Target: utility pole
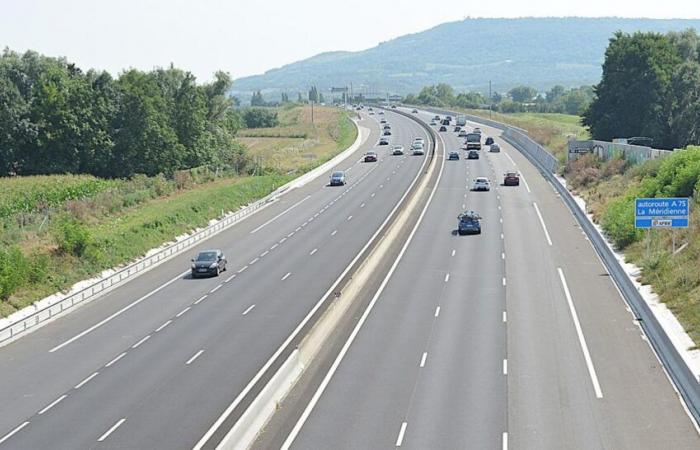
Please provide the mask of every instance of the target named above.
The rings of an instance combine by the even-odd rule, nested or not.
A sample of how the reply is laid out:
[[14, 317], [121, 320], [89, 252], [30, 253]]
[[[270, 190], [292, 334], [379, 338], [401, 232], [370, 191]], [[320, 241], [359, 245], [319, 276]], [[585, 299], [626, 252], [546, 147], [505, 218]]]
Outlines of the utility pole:
[[492, 87], [491, 80], [489, 80], [489, 117], [491, 120], [492, 116], [492, 105], [493, 101], [492, 96]]

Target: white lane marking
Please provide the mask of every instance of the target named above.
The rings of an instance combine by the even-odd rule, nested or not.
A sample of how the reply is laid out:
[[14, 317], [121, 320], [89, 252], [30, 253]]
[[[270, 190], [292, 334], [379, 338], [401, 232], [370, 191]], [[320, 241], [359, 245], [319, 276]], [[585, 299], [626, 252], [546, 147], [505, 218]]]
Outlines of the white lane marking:
[[247, 266], [245, 266], [243, 267], [237, 271], [238, 274], [242, 273], [244, 271], [249, 267]]
[[505, 286], [506, 286], [506, 279], [504, 276], [502, 279], [502, 285]]
[[270, 250], [273, 250], [279, 246], [279, 243], [276, 243], [270, 247]]
[[315, 254], [318, 250], [318, 248], [315, 248], [308, 254], [311, 255]]
[[80, 388], [91, 380], [98, 375], [99, 375], [99, 372], [95, 372], [82, 381], [75, 386], [74, 385], [74, 389], [78, 389]]
[[214, 293], [215, 292], [222, 287], [222, 284], [220, 284], [218, 285], [212, 289], [211, 288], [210, 293]]
[[506, 375], [507, 375], [508, 371], [508, 368], [507, 359], [503, 359], [503, 374]]
[[303, 228], [300, 226], [296, 228], [295, 231], [296, 232], [298, 232]]
[[508, 434], [507, 432], [503, 432], [502, 439], [502, 450], [508, 450]]
[[64, 347], [88, 334], [112, 320], [161, 290], [191, 272], [188, 270], [183, 272], [135, 301], [94, 325], [57, 346], [49, 350], [50, 353], [54, 352]]
[[502, 252], [501, 257], [504, 261], [505, 258], [505, 254], [506, 253]]
[[360, 206], [360, 208], [363, 208], [365, 205], [365, 203], [362, 203]]
[[402, 444], [407, 425], [407, 422], [403, 422], [400, 428], [400, 429], [396, 442], [396, 447], [400, 447]]
[[163, 324], [158, 328], [154, 331], [156, 332], [159, 332], [169, 325], [171, 322], [172, 324], [172, 320], [169, 320]]
[[[444, 170], [445, 158], [441, 158], [441, 165], [437, 180], [433, 187], [425, 205], [418, 218], [415, 222], [413, 228], [387, 274], [377, 290], [342, 348], [300, 417], [282, 445], [281, 450], [288, 450], [298, 435], [309, 416], [331, 380], [370, 313], [388, 283], [415, 235], [433, 199], [440, 182]], [[423, 164], [420, 170], [421, 172], [428, 158], [423, 158]], [[445, 147], [444, 140], [438, 135], [444, 149]], [[377, 233], [382, 230], [384, 224], [377, 229]], [[409, 191], [415, 182], [416, 178], [409, 188]], [[403, 195], [401, 202], [405, 198], [406, 194]], [[204, 437], [199, 443], [205, 442]], [[399, 208], [397, 203], [394, 209]], [[388, 216], [389, 217], [393, 216], [393, 212]], [[211, 431], [213, 434], [214, 426]], [[200, 447], [194, 450], [199, 450]]]
[[292, 237], [295, 233], [296, 232], [291, 232], [287, 235], [287, 239], [288, 238]]
[[499, 212], [501, 210], [501, 206], [499, 204], [498, 208]]
[[253, 304], [247, 308], [242, 314], [244, 316], [248, 314], [248, 313], [257, 305]]
[[449, 279], [450, 275], [448, 272], [445, 276], [444, 280], [446, 283]]
[[133, 345], [132, 346], [131, 348], [134, 349], [138, 348], [139, 346], [149, 339], [150, 339], [151, 335], [147, 335], [139, 341]]
[[544, 231], [548, 243], [551, 247], [553, 245], [545, 223], [538, 207], [536, 202], [533, 202], [533, 204], [540, 222]]
[[249, 262], [249, 265], [252, 265], [258, 262], [260, 258], [258, 257], [255, 258]]
[[105, 367], [110, 367], [117, 362], [127, 354], [127, 352], [123, 352], [115, 358], [105, 365]]
[[0, 439], [0, 444], [2, 444], [3, 443], [25, 427], [31, 422], [27, 421], [26, 421], [20, 425]]
[[284, 243], [287, 239], [287, 237], [284, 237], [278, 241], [278, 244], [280, 244]]
[[529, 194], [531, 191], [531, 190], [523, 174], [520, 174], [520, 178], [521, 178]]
[[306, 200], [311, 197], [311, 195], [307, 195], [306, 197], [296, 203], [279, 214], [261, 225], [250, 232], [252, 234], [253, 234], [274, 221], [288, 212]]
[[382, 183], [379, 187], [379, 188], [383, 188], [384, 186]]
[[427, 352], [423, 352], [422, 357], [420, 362], [420, 366], [421, 368], [425, 366], [426, 361], [427, 357]]
[[437, 306], [435, 312], [434, 317], [438, 318], [437, 317], [439, 316], [441, 308], [440, 306]]
[[583, 354], [594, 389], [597, 398], [603, 398], [602, 392], [590, 354], [589, 350], [586, 343], [573, 301], [562, 269], [559, 266], [558, 271], [559, 275], [565, 294], [573, 320]]
[[335, 236], [333, 235], [337, 234], [337, 230], [334, 230], [331, 234], [331, 236]]
[[314, 220], [312, 219], [309, 220], [302, 223], [301, 227], [306, 227], [308, 224], [310, 220]]
[[454, 248], [451, 253], [451, 257], [452, 256], [454, 257], [456, 253], [456, 251]]
[[[225, 281], [225, 283], [228, 283], [229, 282], [236, 277], [236, 274], [232, 274], [232, 275], [228, 277]], [[196, 301], [195, 304], [197, 303]]]
[[505, 239], [504, 238], [504, 234], [502, 232], [500, 235], [501, 240]]
[[320, 212], [316, 212], [318, 213], [315, 213], [313, 217], [315, 218], [319, 216], [320, 214]]
[[503, 219], [501, 218], [499, 218], [499, 222], [502, 224], [503, 223]]
[[42, 415], [53, 407], [67, 397], [68, 396], [64, 394], [53, 402], [37, 413], [40, 415]]
[[291, 274], [291, 272], [287, 273], [287, 274], [283, 276], [281, 280], [283, 281], [287, 279]]
[[268, 250], [264, 251], [264, 252], [260, 254], [260, 257], [265, 257], [268, 253], [269, 255], [269, 250]]
[[98, 439], [98, 442], [102, 442], [120, 426], [123, 424], [126, 419], [127, 418], [122, 418], [116, 423], [106, 432]]
[[[200, 303], [202, 301], [208, 297], [208, 295], [203, 295], [203, 296], [199, 298], [199, 299], [194, 302], [195, 305]], [[234, 277], [229, 277], [232, 278]]]
[[189, 359], [186, 363], [186, 365], [189, 365], [197, 359], [204, 351], [204, 349], [201, 349]]
[[462, 204], [462, 210], [465, 210], [466, 208], [466, 204]]
[[507, 312], [505, 311], [503, 311], [502, 316], [502, 320], [504, 323], [507, 322]]
[[375, 197], [376, 193], [372, 193], [371, 196], [371, 197]]
[[192, 308], [188, 306], [176, 315], [176, 318], [178, 318], [180, 317], [191, 309]]
[[506, 156], [514, 166], [516, 165], [515, 161], [512, 159], [508, 153], [504, 153]]
[[351, 215], [349, 216], [348, 216], [347, 220], [350, 221], [351, 220], [353, 216]]

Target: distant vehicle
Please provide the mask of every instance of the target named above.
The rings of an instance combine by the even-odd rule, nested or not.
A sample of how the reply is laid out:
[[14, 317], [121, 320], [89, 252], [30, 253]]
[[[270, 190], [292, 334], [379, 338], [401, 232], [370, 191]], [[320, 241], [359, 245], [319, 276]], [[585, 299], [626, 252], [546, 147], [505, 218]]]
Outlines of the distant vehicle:
[[487, 177], [478, 177], [474, 180], [472, 188], [473, 191], [490, 191], [490, 183]]
[[391, 134], [391, 133], [390, 129], [386, 129], [383, 131], [383, 135], [386, 136], [392, 135]]
[[382, 110], [380, 110], [378, 114], [380, 115], [384, 115], [384, 111]]
[[368, 111], [373, 111], [373, 108], [372, 107], [368, 107]]
[[441, 121], [441, 124], [446, 126], [450, 125], [450, 120], [446, 118]]
[[364, 162], [375, 162], [378, 160], [377, 155], [377, 153], [373, 151], [369, 151], [365, 154], [364, 158]]
[[423, 155], [425, 154], [424, 150], [422, 146], [418, 147], [414, 147], [412, 153], [414, 155]]
[[467, 132], [465, 129], [463, 129], [459, 132], [458, 137], [466, 137], [468, 133]]
[[372, 110], [371, 112], [370, 110], [369, 115], [374, 115], [375, 114]]
[[462, 127], [460, 126], [455, 126], [454, 128], [454, 132], [460, 132], [462, 129]]
[[450, 120], [452, 120], [452, 116], [448, 115], [446, 116], [446, 120], [452, 121]]
[[456, 116], [456, 125], [464, 127], [466, 125], [467, 121], [466, 116], [464, 115], [460, 115]]
[[459, 160], [459, 153], [455, 151], [451, 151], [448, 156], [448, 160]]
[[475, 150], [470, 150], [468, 153], [468, 155], [467, 159], [479, 159], [479, 152]]
[[437, 125], [437, 122], [435, 120], [431, 120], [430, 125], [433, 126]]
[[415, 139], [414, 137], [414, 142], [417, 143], [422, 143], [423, 145], [424, 141], [424, 138], [420, 137], [416, 137]]
[[500, 145], [496, 143], [494, 143], [490, 145], [490, 147], [489, 151], [492, 152], [500, 152]]
[[469, 150], [475, 149], [476, 150], [480, 150], [481, 148], [481, 134], [477, 133], [468, 133], [466, 137], [466, 149]]
[[512, 172], [506, 172], [504, 175], [504, 183], [503, 181], [504, 186], [519, 186], [520, 177], [518, 172], [510, 171]]
[[387, 122], [388, 121], [384, 118], [383, 117], [380, 121], [381, 124], [386, 124]]
[[221, 271], [226, 271], [226, 267], [227, 261], [223, 253], [220, 249], [200, 251], [196, 257], [191, 260], [191, 274], [192, 278], [196, 278], [199, 276], [218, 276]]
[[433, 120], [440, 121], [441, 119], [442, 118], [438, 115], [435, 115], [433, 118]]
[[493, 138], [489, 136], [490, 137], [487, 137], [485, 141], [485, 145], [490, 145], [494, 143], [494, 139]]
[[380, 138], [378, 145], [389, 145], [389, 139], [385, 137], [381, 137], [383, 138]]
[[394, 104], [392, 105], [391, 106], [392, 109], [396, 109], [398, 107]]
[[404, 155], [404, 147], [400, 145], [396, 145], [393, 147], [392, 154], [396, 156], [399, 155]]
[[414, 141], [412, 144], [411, 148], [413, 149], [418, 148], [424, 148], [424, 143], [419, 141]]
[[334, 172], [333, 172], [330, 178], [330, 186], [336, 186], [345, 185], [346, 183], [346, 176], [344, 171], [336, 171]]
[[440, 132], [446, 132], [447, 130], [446, 126], [442, 125], [439, 129]]
[[413, 109], [412, 112], [412, 113], [417, 114], [418, 112], [418, 110], [417, 109]]
[[475, 133], [482, 134], [482, 130], [478, 127], [475, 127], [473, 131]]
[[459, 235], [477, 234], [481, 234], [481, 227], [480, 222], [481, 218], [476, 212], [472, 211], [465, 211], [458, 216], [458, 231]]
[[386, 123], [385, 123], [383, 127], [383, 130], [387, 130], [391, 129], [391, 128], [390, 124]]

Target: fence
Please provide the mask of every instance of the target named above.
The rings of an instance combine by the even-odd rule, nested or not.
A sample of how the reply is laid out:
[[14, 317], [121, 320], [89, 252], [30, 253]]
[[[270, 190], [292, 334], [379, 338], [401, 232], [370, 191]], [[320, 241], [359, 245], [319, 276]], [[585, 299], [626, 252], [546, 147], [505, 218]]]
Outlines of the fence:
[[583, 141], [573, 140], [568, 142], [568, 160], [577, 159], [580, 155], [591, 153], [597, 155], [600, 159], [605, 161], [616, 158], [621, 158], [633, 164], [653, 159], [662, 158], [673, 153], [668, 150], [654, 149], [650, 147], [595, 140], [589, 140]]

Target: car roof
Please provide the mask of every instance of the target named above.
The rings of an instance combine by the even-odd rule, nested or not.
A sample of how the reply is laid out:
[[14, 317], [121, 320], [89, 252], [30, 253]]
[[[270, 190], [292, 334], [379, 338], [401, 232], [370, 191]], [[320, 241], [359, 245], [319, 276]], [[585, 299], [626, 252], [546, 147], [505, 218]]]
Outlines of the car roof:
[[337, 171], [333, 172], [332, 176], [340, 176], [345, 174], [344, 171]]
[[484, 177], [478, 177], [474, 180], [478, 182], [481, 181], [489, 181], [488, 178]]

